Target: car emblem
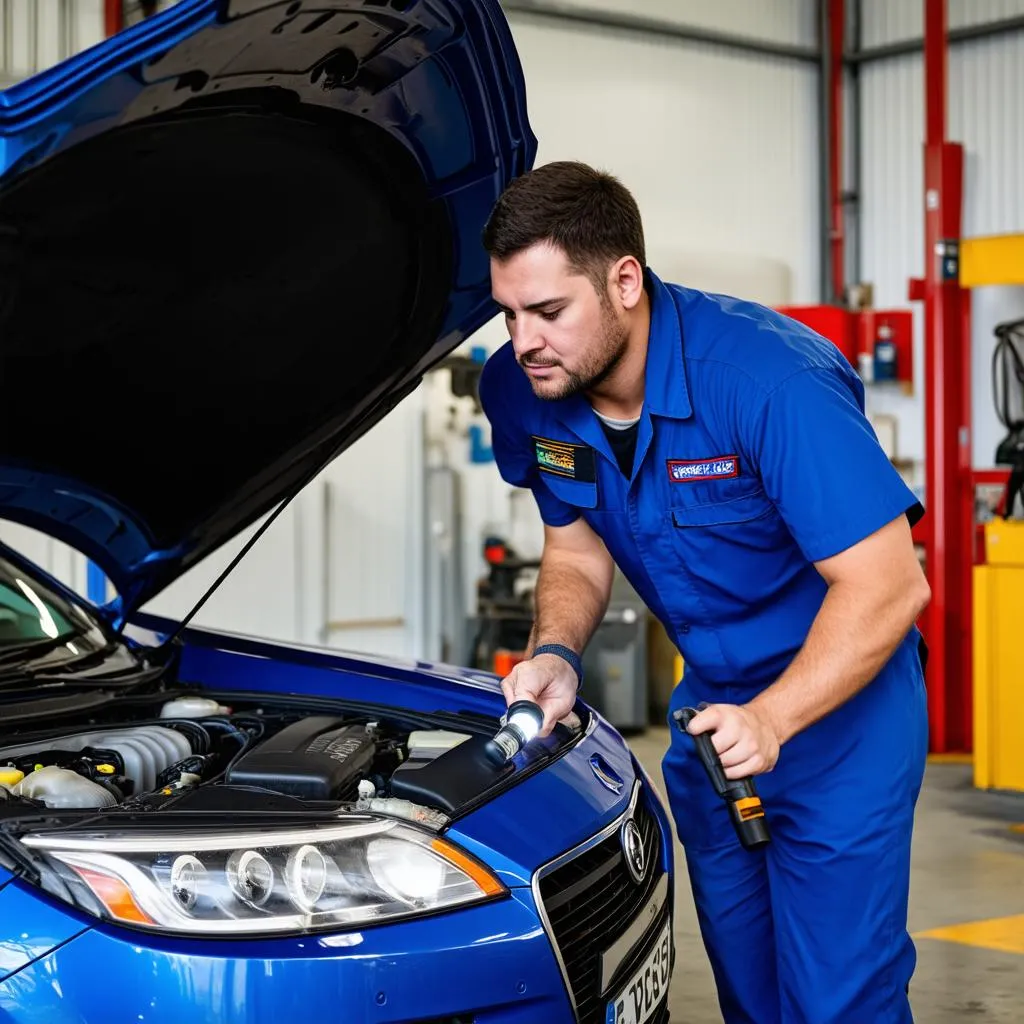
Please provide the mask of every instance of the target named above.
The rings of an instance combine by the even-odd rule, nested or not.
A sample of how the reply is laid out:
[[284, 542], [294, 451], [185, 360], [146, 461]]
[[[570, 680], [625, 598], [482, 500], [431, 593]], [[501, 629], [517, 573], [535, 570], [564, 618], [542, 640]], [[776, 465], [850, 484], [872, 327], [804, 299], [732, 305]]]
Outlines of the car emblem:
[[634, 819], [629, 819], [624, 825], [621, 831], [621, 841], [625, 862], [628, 870], [634, 881], [638, 884], [644, 880], [646, 865], [646, 858], [642, 838]]
[[593, 754], [589, 760], [591, 769], [598, 781], [613, 793], [618, 794], [622, 791], [624, 784], [623, 780], [613, 771], [601, 755]]

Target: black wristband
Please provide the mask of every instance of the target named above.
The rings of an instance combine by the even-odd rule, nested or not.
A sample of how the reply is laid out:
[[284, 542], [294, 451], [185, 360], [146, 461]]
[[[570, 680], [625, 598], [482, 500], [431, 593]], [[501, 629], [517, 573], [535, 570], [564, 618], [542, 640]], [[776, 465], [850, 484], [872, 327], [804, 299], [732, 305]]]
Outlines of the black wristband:
[[531, 657], [535, 657], [544, 654], [552, 654], [563, 658], [573, 669], [577, 676], [577, 693], [580, 689], [583, 681], [583, 668], [581, 659], [571, 648], [558, 644], [544, 644], [533, 650]]

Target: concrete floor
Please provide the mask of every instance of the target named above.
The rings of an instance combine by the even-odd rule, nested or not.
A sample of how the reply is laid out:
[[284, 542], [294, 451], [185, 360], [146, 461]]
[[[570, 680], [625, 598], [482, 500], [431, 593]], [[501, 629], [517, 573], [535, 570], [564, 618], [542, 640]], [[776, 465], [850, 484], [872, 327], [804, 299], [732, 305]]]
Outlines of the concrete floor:
[[[930, 763], [918, 809], [912, 865], [912, 885], [909, 926], [917, 947], [918, 964], [911, 988], [914, 1019], [931, 1024], [960, 1024], [965, 1019], [1003, 1024], [1020, 1024], [1024, 1019], [1024, 797], [991, 795], [973, 790], [969, 765], [954, 763]], [[722, 1020], [707, 959], [698, 931], [692, 900], [685, 877], [685, 854], [676, 842], [676, 864], [681, 876], [676, 898], [677, 961], [671, 987], [671, 1024], [719, 1024]], [[667, 729], [655, 728], [628, 741], [664, 796], [660, 763], [669, 738]]]

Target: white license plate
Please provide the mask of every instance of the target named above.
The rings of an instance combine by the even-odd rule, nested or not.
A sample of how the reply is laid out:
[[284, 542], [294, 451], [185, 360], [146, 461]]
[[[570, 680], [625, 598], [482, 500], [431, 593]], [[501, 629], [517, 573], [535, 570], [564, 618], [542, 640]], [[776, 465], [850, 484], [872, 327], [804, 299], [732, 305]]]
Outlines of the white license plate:
[[670, 917], [645, 959], [615, 997], [608, 1003], [606, 1013], [606, 1024], [644, 1024], [651, 1019], [668, 993], [671, 969], [672, 939], [672, 926]]

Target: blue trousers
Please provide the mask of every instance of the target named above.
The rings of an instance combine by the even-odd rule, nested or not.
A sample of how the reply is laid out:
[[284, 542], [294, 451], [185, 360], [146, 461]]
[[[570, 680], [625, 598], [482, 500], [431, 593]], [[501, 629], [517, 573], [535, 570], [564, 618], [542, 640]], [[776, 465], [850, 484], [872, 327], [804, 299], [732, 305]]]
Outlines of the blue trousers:
[[[904, 1024], [913, 1020], [907, 990], [916, 965], [916, 951], [907, 930], [910, 854], [914, 810], [923, 778], [927, 751], [927, 713], [923, 674], [913, 638], [907, 638], [878, 678], [840, 709], [784, 744], [775, 770], [755, 777], [773, 839], [768, 848], [745, 851], [695, 752], [692, 739], [672, 724], [672, 742], [662, 764], [670, 806], [685, 856], [702, 935], [718, 989], [725, 1024]], [[671, 710], [701, 702], [743, 703], [751, 693], [705, 687], [687, 672], [672, 697]]]

